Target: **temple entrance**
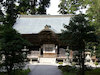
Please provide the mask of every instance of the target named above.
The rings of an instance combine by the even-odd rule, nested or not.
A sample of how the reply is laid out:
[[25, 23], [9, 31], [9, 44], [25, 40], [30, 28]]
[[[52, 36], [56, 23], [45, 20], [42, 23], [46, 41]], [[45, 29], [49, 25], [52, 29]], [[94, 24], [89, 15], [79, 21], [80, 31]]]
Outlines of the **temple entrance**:
[[43, 57], [47, 58], [52, 57], [56, 57], [56, 53], [57, 55], [56, 50], [55, 44], [43, 44], [41, 50], [41, 55], [43, 51]]
[[[56, 56], [57, 56], [55, 44], [43, 44], [41, 47], [41, 53], [42, 57], [40, 57], [40, 63], [56, 63]], [[43, 51], [43, 55], [42, 53]]]
[[55, 44], [43, 44], [43, 53], [55, 53], [56, 51]]

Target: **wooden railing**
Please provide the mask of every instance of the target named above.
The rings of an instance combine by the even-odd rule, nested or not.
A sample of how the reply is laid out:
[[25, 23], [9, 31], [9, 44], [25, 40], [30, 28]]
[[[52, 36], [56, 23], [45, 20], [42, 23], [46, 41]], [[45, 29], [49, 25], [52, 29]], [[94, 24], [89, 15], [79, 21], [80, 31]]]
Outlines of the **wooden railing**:
[[31, 51], [31, 54], [29, 54], [28, 53], [27, 58], [38, 58], [40, 55], [40, 51]]
[[66, 58], [66, 55], [62, 53], [63, 54], [50, 53], [45, 53], [42, 55], [41, 56], [40, 51], [32, 51], [30, 55], [29, 53], [27, 56], [27, 58], [37, 58], [42, 57], [47, 58], [45, 57], [50, 58]]

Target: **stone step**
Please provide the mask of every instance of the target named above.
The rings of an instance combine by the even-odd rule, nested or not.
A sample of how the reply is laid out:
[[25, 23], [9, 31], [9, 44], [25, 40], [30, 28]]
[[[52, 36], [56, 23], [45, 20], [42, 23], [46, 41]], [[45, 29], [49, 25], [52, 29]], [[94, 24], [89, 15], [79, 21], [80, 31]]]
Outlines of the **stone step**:
[[41, 63], [56, 63], [56, 58], [40, 58], [39, 61]]

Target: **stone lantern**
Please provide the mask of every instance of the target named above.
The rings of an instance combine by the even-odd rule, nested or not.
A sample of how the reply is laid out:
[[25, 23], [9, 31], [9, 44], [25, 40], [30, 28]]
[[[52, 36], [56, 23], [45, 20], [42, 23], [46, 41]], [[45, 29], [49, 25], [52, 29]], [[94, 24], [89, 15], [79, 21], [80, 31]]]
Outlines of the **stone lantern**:
[[69, 63], [69, 47], [68, 45], [65, 53], [66, 57], [66, 63]]

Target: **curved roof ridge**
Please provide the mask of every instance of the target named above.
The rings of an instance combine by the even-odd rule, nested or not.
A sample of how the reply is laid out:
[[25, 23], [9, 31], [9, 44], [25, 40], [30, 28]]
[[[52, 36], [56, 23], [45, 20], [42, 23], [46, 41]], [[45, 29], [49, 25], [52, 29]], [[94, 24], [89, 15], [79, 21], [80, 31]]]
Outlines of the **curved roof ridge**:
[[42, 18], [49, 17], [47, 18], [51, 17], [53, 18], [54, 17], [71, 17], [75, 15], [71, 14], [65, 14], [63, 15], [19, 15], [19, 17], [23, 18], [27, 17], [25, 18]]

